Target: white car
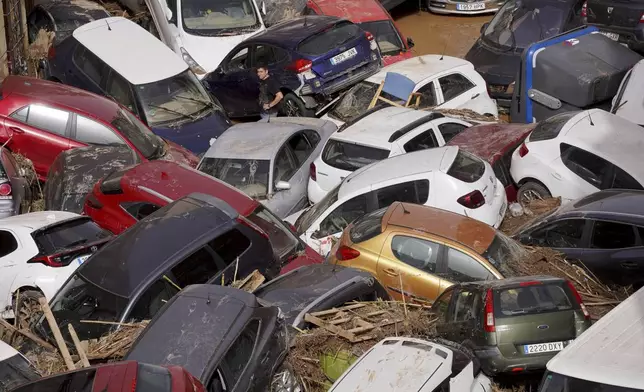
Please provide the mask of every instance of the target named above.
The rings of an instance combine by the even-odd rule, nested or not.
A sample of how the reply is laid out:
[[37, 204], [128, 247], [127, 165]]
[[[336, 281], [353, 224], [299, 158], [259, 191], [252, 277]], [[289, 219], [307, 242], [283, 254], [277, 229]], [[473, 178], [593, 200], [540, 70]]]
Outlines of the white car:
[[[383, 68], [379, 72], [354, 86], [344, 95], [337, 102], [322, 118], [329, 119], [335, 122], [339, 126], [357, 117], [366, 111], [381, 82], [385, 80], [387, 72], [394, 72], [402, 74], [412, 80], [415, 84], [414, 92], [421, 93], [420, 108], [435, 107], [441, 109], [469, 109], [482, 115], [489, 115], [494, 118], [498, 118], [498, 109], [495, 101], [490, 98], [487, 90], [486, 83], [470, 62], [459, 58], [436, 55], [425, 55], [416, 57], [398, 62]], [[400, 100], [383, 93], [383, 97], [398, 101]]]
[[448, 391], [453, 392], [492, 392], [491, 380], [481, 372], [479, 363], [475, 356], [469, 352], [450, 342], [442, 344], [419, 339], [403, 337], [388, 337], [376, 344], [355, 361], [334, 383], [328, 392], [383, 391], [428, 392]]
[[629, 189], [644, 189], [644, 167], [641, 163], [641, 155], [644, 150], [644, 130], [639, 126], [623, 118], [598, 109], [561, 113], [539, 122], [523, 144], [513, 152], [510, 171], [512, 177], [519, 187], [516, 199], [523, 203], [536, 198], [561, 197], [563, 201], [575, 200], [604, 189], [616, 188]]
[[69, 212], [57, 211], [42, 211], [8, 217], [0, 220], [0, 318], [14, 318], [14, 308], [19, 309], [33, 301], [37, 302], [40, 297], [52, 298], [59, 288], [76, 269], [83, 262], [100, 247], [112, 238], [112, 234], [101, 228], [88, 217]]
[[632, 122], [640, 125], [644, 125], [644, 106], [641, 97], [642, 88], [644, 88], [644, 60], [640, 60], [633, 68], [626, 73], [615, 96], [612, 101], [611, 112], [612, 113], [627, 119]]
[[0, 340], [0, 391], [5, 392], [12, 390], [20, 385], [37, 380], [41, 377], [28, 359], [15, 349], [6, 343]]
[[314, 204], [318, 202], [332, 189], [353, 171], [376, 161], [406, 153], [445, 145], [451, 138], [473, 124], [464, 121], [445, 117], [439, 113], [392, 106], [393, 107], [379, 107], [344, 125], [341, 129], [333, 134], [311, 166], [307, 189], [309, 201]]
[[[216, 1], [178, 0], [174, 1], [158, 0], [145, 0], [155, 25], [158, 38], [184, 60], [199, 78], [203, 78], [206, 74], [215, 70], [230, 51], [241, 42], [253, 35], [266, 29], [262, 17], [266, 12], [264, 0], [260, 3], [261, 9], [254, 0], [234, 0]], [[137, 4], [141, 0], [126, 0]]]
[[294, 225], [296, 231], [307, 244], [322, 255], [326, 255], [331, 249], [333, 240], [338, 238], [349, 223], [366, 213], [388, 206], [397, 201], [421, 204], [444, 209], [479, 220], [496, 228], [500, 225], [507, 208], [505, 188], [495, 176], [490, 164], [456, 146], [429, 149], [400, 155], [377, 162], [359, 169], [345, 178], [342, 183], [328, 193], [320, 202], [305, 210], [300, 211], [286, 218], [286, 221]]

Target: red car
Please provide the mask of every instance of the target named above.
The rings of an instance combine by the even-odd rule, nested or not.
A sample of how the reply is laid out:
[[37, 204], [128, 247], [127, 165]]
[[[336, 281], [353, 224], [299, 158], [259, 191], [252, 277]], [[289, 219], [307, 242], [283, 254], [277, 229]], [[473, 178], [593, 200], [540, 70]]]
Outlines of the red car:
[[497, 177], [505, 187], [508, 202], [516, 202], [517, 188], [512, 179], [510, 173], [510, 168], [512, 153], [527, 137], [536, 124], [487, 124], [485, 125], [479, 125], [467, 128], [451, 139], [446, 145], [451, 145], [458, 146], [469, 152], [474, 154], [488, 161], [493, 168], [494, 172]]
[[273, 247], [282, 260], [282, 274], [303, 265], [322, 263], [323, 259], [319, 254], [305, 244], [292, 230], [289, 226], [261, 204], [233, 187], [215, 178], [186, 166], [168, 162], [155, 161], [138, 164], [110, 174], [96, 184], [85, 200], [84, 213], [92, 218], [99, 225], [117, 235], [141, 219], [169, 203], [194, 192], [209, 194], [223, 200], [267, 234]]
[[78, 392], [132, 392], [138, 391], [171, 392], [206, 392], [202, 383], [183, 368], [178, 366], [161, 366], [146, 364], [134, 361], [124, 361], [58, 374], [22, 385], [11, 392], [71, 391]]
[[128, 145], [144, 160], [164, 159], [185, 163], [194, 167], [198, 164], [198, 158], [187, 150], [173, 143], [158, 137], [134, 115], [114, 101], [74, 87], [34, 78], [18, 76], [8, 76], [3, 82], [0, 88], [0, 145], [8, 141], [7, 146], [11, 151], [20, 153], [32, 161], [40, 181], [45, 181], [50, 166], [59, 153], [68, 149], [90, 145]]
[[390, 15], [378, 0], [355, 0], [349, 1], [327, 0], [308, 0], [305, 10], [305, 14], [326, 15], [349, 19], [363, 30], [371, 33], [375, 38], [380, 50], [384, 65], [389, 65], [402, 60], [414, 57], [411, 50], [415, 42], [410, 38], [405, 38], [396, 25]]

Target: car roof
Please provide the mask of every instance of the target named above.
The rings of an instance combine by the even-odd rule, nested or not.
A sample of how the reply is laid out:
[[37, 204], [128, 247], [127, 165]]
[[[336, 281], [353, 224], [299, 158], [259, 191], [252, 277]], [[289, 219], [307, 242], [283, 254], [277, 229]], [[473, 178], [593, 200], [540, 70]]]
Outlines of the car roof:
[[51, 1], [39, 3], [35, 5], [49, 12], [56, 22], [77, 20], [83, 22], [87, 22], [98, 19], [106, 18], [111, 16], [107, 10], [97, 2], [86, 0], [74, 0], [62, 1]]
[[483, 159], [492, 164], [508, 152], [519, 143], [525, 139], [534, 128], [536, 124], [486, 124], [473, 126], [464, 130], [452, 138], [446, 145], [455, 145]]
[[238, 333], [232, 328], [237, 324], [243, 326], [253, 316], [253, 309], [259, 307], [256, 297], [248, 292], [230, 287], [208, 284], [188, 286], [172, 298], [157, 314], [137, 339], [126, 356], [126, 360], [135, 360], [148, 363], [181, 366], [196, 377], [202, 379], [210, 365], [216, 364], [219, 358], [213, 357], [218, 353], [222, 354], [228, 333]]
[[111, 17], [94, 21], [81, 26], [73, 31], [73, 37], [129, 82], [135, 85], [140, 85], [165, 79], [171, 77], [187, 70], [188, 66], [185, 62], [163, 43], [136, 23], [122, 17]]
[[483, 254], [491, 244], [496, 234], [496, 230], [483, 222], [449, 211], [433, 207], [410, 203], [394, 202], [386, 211], [382, 219], [382, 226], [383, 232], [390, 226], [396, 226], [430, 234], [434, 234], [455, 242], [474, 250], [479, 254]]
[[0, 361], [3, 361], [9, 358], [20, 354], [17, 350], [3, 341], [0, 340]]
[[342, 198], [346, 195], [365, 188], [372, 189], [376, 189], [378, 183], [394, 180], [401, 177], [441, 170], [442, 170], [444, 165], [446, 170], [456, 157], [459, 148], [454, 146], [427, 149], [399, 155], [376, 162], [359, 169], [347, 176], [340, 186], [338, 198]]
[[11, 216], [0, 220], [0, 227], [7, 228], [19, 228], [17, 227], [34, 231], [62, 222], [68, 220], [77, 218], [88, 219], [88, 218], [72, 212], [62, 211], [39, 211], [29, 213]]
[[128, 298], [146, 283], [146, 279], [157, 276], [165, 271], [179, 259], [196, 250], [197, 246], [213, 238], [213, 234], [237, 216], [237, 212], [224, 202], [211, 196], [194, 193], [165, 206], [135, 224], [104, 246], [91, 257], [91, 262], [82, 264], [77, 271], [81, 276], [103, 289], [123, 297]]
[[577, 213], [599, 215], [624, 215], [639, 216], [644, 219], [644, 190], [611, 189], [601, 190], [584, 197], [563, 205], [552, 215], [553, 217], [570, 213]]
[[358, 121], [339, 131], [334, 133], [330, 139], [354, 142], [365, 145], [383, 148], [390, 149], [391, 145], [390, 138], [395, 132], [409, 124], [424, 118], [432, 118], [433, 113], [412, 108], [389, 106], [372, 112]]
[[245, 217], [249, 214], [260, 204], [242, 192], [222, 181], [185, 165], [169, 161], [155, 160], [136, 165], [125, 172], [121, 181], [121, 187], [128, 188], [130, 192], [145, 192], [149, 190], [170, 199], [175, 200], [194, 192], [198, 192], [211, 195], [223, 200]]
[[293, 49], [301, 42], [305, 39], [323, 30], [330, 25], [337, 23], [342, 19], [334, 16], [318, 15], [312, 15], [293, 18], [275, 24], [263, 31], [246, 40], [250, 42], [262, 42], [271, 43], [280, 47], [286, 47]]
[[471, 287], [475, 287], [481, 289], [500, 289], [511, 288], [521, 284], [522, 283], [538, 281], [544, 283], [562, 283], [566, 281], [565, 279], [546, 275], [536, 275], [532, 276], [527, 276], [513, 277], [484, 281], [460, 283], [459, 286], [466, 288]]
[[9, 97], [13, 95], [17, 95], [34, 100], [32, 103], [41, 103], [71, 111], [89, 115], [103, 120], [109, 123], [117, 114], [121, 108], [119, 104], [109, 99], [92, 93], [88, 91], [63, 84], [31, 77], [11, 75], [5, 78], [1, 85], [2, 92], [2, 96]]
[[318, 8], [326, 15], [334, 16], [338, 17], [351, 19], [355, 23], [359, 23], [372, 21], [391, 20], [390, 16], [382, 6], [378, 0], [354, 0], [350, 1], [326, 0], [307, 0]]
[[461, 67], [465, 67], [474, 69], [472, 64], [465, 60], [456, 57], [437, 55], [423, 55], [400, 61], [382, 68], [379, 72], [366, 79], [369, 82], [379, 84], [385, 79], [387, 72], [393, 72], [402, 74], [417, 84], [429, 77], [433, 75]]
[[548, 362], [547, 367], [549, 371], [584, 380], [627, 388], [644, 389], [644, 374], [643, 370], [644, 356], [644, 315], [642, 311], [644, 304], [644, 288], [639, 290], [601, 318]]

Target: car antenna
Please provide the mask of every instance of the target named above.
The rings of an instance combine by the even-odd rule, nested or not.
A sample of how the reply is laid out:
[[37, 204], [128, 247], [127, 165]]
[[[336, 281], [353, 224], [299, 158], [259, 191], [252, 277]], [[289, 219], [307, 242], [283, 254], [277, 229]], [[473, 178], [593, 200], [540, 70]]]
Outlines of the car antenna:
[[590, 125], [592, 126], [596, 125], [593, 122], [590, 112], [589, 110], [588, 115], [588, 116], [590, 123]]
[[406, 214], [410, 214], [410, 212], [405, 208], [403, 203], [401, 202], [400, 204], [403, 210], [403, 213]]
[[109, 24], [109, 23], [106, 18], [105, 21], [109, 31], [110, 31], [112, 30], [110, 25]]
[[210, 293], [208, 293], [206, 304], [208, 304], [208, 306], [211, 302]]
[[439, 60], [443, 60], [444, 59], [444, 55], [447, 45], [447, 39], [445, 42], [444, 48], [441, 54], [441, 56]]

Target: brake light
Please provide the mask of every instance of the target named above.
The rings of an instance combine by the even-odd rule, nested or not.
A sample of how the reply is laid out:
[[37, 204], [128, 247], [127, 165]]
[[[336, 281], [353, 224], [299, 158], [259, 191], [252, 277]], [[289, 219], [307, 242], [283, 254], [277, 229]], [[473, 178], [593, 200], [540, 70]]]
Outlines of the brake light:
[[317, 181], [316, 171], [316, 167], [314, 163], [312, 162], [310, 165], [310, 177], [313, 181]]
[[46, 266], [57, 268], [58, 267], [64, 267], [63, 261], [61, 256], [57, 254], [53, 255], [43, 256], [38, 256], [31, 259], [26, 262], [30, 264], [36, 263], [40, 263]]
[[529, 150], [527, 147], [525, 143], [524, 143], [520, 146], [519, 151], [519, 155], [521, 158], [528, 154]]
[[373, 34], [367, 31], [366, 33], [365, 31], [365, 33], [367, 40], [372, 41], [374, 38]]
[[639, 24], [640, 23], [644, 23], [644, 12], [641, 17], [640, 18]]
[[521, 282], [519, 285], [523, 287], [528, 286], [540, 285], [542, 283], [538, 281], [529, 281], [527, 282]]
[[12, 194], [12, 188], [10, 184], [11, 183], [2, 183], [4, 184], [0, 184], [0, 196], [3, 197], [10, 197]]
[[587, 2], [584, 2], [581, 9], [581, 17], [587, 17]]
[[47, 54], [48, 59], [52, 61], [55, 56], [56, 52], [54, 47], [53, 45], [49, 47]]
[[241, 216], [240, 215], [237, 219], [237, 220], [240, 224], [244, 225], [255, 231], [263, 237], [267, 239], [269, 239], [269, 235], [258, 226], [249, 220]]
[[581, 308], [584, 315], [585, 319], [590, 319], [590, 315], [579, 293], [572, 283], [570, 281], [566, 281], [566, 282], [568, 286], [569, 287]]
[[345, 261], [350, 260], [356, 258], [360, 256], [360, 252], [359, 251], [344, 245], [343, 245], [338, 248], [335, 255], [336, 257], [339, 261]]
[[493, 297], [493, 293], [492, 289], [488, 289], [487, 292], [485, 306], [485, 332], [495, 332], [495, 321], [494, 314]]
[[297, 73], [302, 73], [312, 68], [312, 61], [307, 59], [298, 59], [293, 62], [293, 63], [286, 67], [289, 70], [293, 71]]
[[461, 197], [456, 201], [460, 204], [468, 208], [473, 209], [480, 207], [485, 204], [485, 200], [483, 195], [479, 190], [475, 190]]

